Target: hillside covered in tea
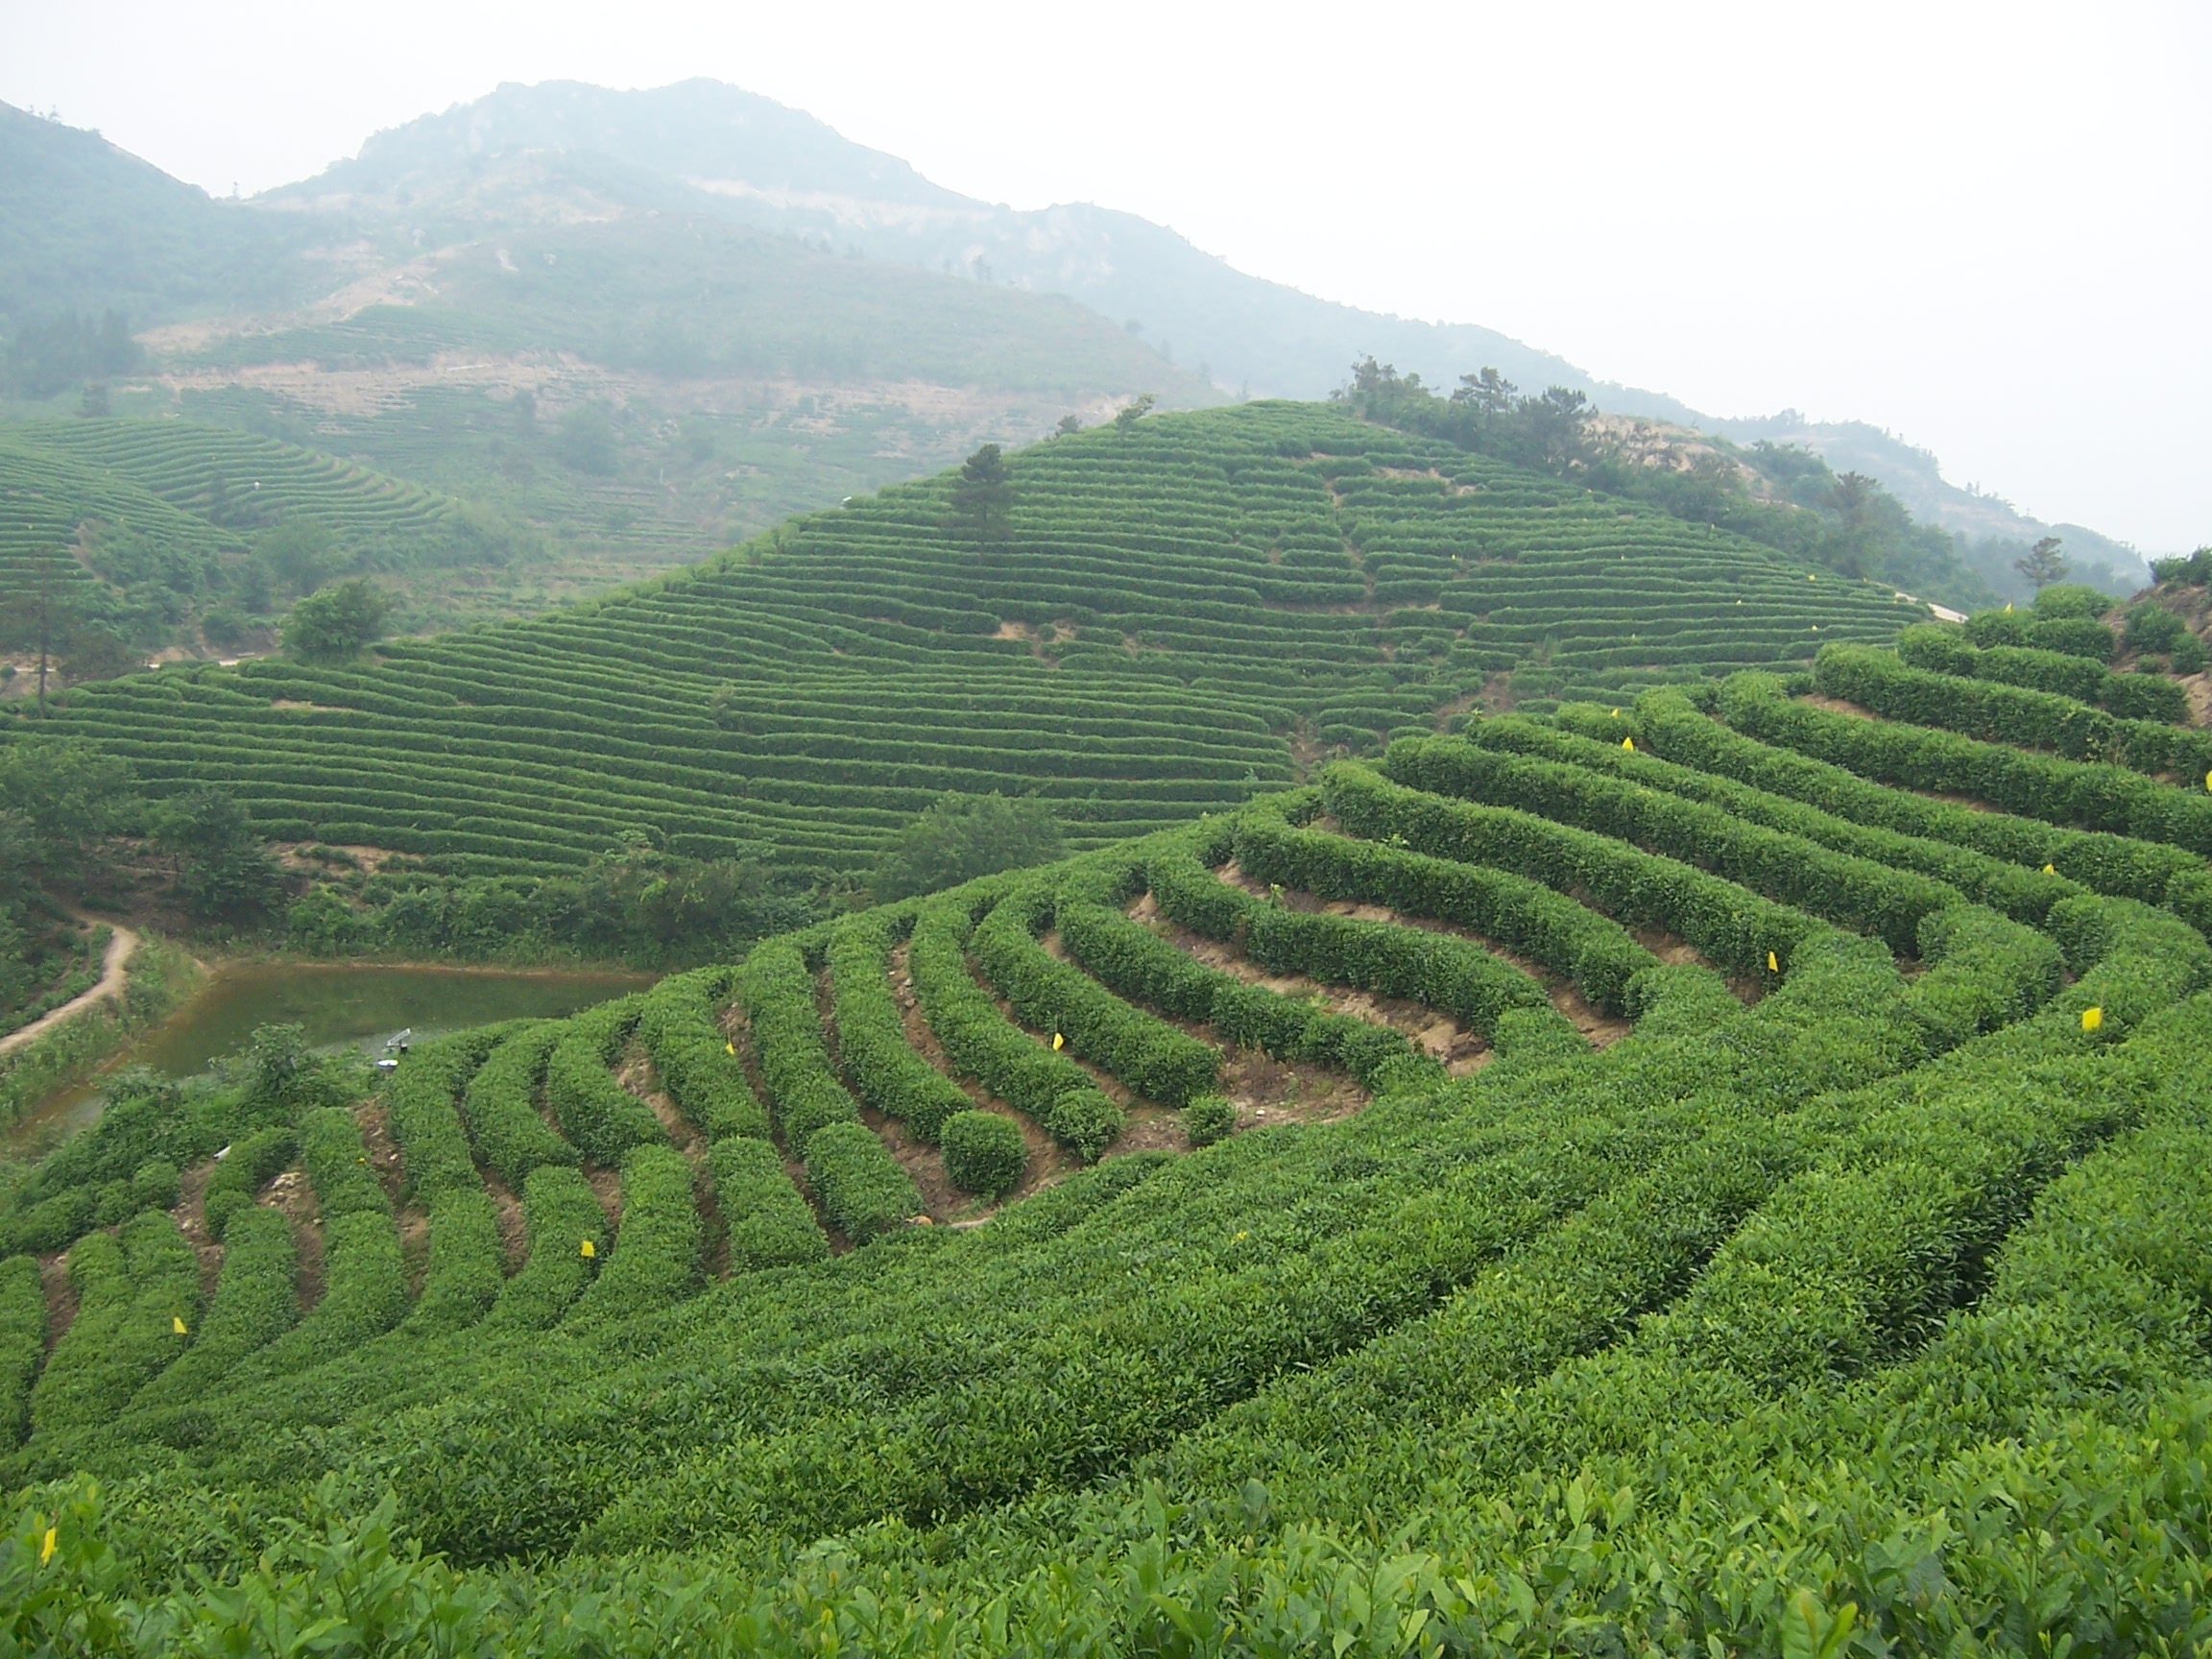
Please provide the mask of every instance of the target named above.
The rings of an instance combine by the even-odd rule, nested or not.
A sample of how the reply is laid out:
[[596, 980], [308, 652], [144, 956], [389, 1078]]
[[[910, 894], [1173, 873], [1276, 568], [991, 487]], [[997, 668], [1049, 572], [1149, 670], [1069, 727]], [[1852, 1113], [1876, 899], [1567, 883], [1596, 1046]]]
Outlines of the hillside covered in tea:
[[[808, 928], [572, 1018], [469, 1030], [418, 1046], [384, 1078], [267, 1032], [232, 1065], [190, 1085], [124, 1084], [99, 1124], [29, 1171], [0, 1212], [0, 1408], [20, 1511], [0, 1551], [9, 1635], [29, 1651], [271, 1650], [311, 1626], [330, 1652], [1186, 1654], [2184, 1650], [2212, 1637], [2212, 1533], [2204, 1506], [2211, 1284], [2212, 812], [2200, 730], [2149, 693], [2116, 709], [2101, 646], [2058, 593], [2044, 611], [1822, 651], [1811, 677], [1752, 672], [1419, 733], [1202, 820]], [[1240, 454], [1313, 517], [1508, 494], [1496, 474], [1464, 498], [1402, 451], [1312, 467], [1313, 417], [1258, 410], [1191, 426], [1302, 442]], [[1376, 541], [1311, 567], [1432, 617], [1461, 578]], [[1294, 614], [1377, 625], [1354, 599]]]
[[1234, 805], [1328, 757], [1445, 728], [1471, 709], [1631, 697], [1640, 687], [1734, 669], [1803, 666], [1825, 641], [1887, 642], [1926, 609], [1745, 541], [1318, 405], [1255, 404], [1234, 410], [1130, 419], [802, 518], [697, 568], [529, 621], [383, 645], [373, 663], [324, 668], [288, 661], [182, 665], [70, 690], [46, 724], [124, 759], [156, 798], [206, 783], [234, 794], [266, 837], [408, 854], [433, 875], [530, 878], [576, 868], [626, 839], [691, 859], [754, 859], [793, 879], [834, 880], [866, 870], [894, 831], [946, 790], [1039, 796], [1084, 848]]

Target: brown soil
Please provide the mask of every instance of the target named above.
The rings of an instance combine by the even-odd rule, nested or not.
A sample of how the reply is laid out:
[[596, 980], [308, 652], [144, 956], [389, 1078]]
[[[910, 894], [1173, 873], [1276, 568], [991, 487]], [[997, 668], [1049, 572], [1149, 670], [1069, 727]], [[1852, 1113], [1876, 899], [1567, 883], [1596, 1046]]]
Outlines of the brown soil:
[[45, 1352], [49, 1356], [72, 1324], [77, 1310], [77, 1297], [67, 1273], [65, 1254], [39, 1257], [41, 1286], [47, 1308], [47, 1325]]
[[430, 1244], [429, 1215], [416, 1204], [403, 1200], [407, 1185], [402, 1156], [390, 1133], [386, 1111], [380, 1100], [372, 1100], [353, 1109], [370, 1166], [391, 1205], [401, 1246], [403, 1268], [411, 1298], [418, 1295], [427, 1275]]
[[492, 1172], [487, 1169], [481, 1173], [484, 1189], [493, 1202], [503, 1256], [504, 1271], [510, 1276], [521, 1269], [527, 1260], [528, 1250], [527, 1231], [519, 1199]]
[[618, 1084], [648, 1106], [668, 1135], [672, 1143], [696, 1165], [704, 1162], [708, 1148], [704, 1140], [684, 1116], [671, 1095], [662, 1089], [643, 1046], [634, 1041], [626, 1047], [614, 1075]]
[[206, 1230], [204, 1214], [204, 1190], [217, 1166], [211, 1160], [185, 1171], [181, 1179], [180, 1202], [171, 1210], [172, 1218], [196, 1252], [204, 1298], [212, 1296], [219, 1277], [223, 1252], [221, 1245], [212, 1239]]
[[582, 1173], [605, 1215], [611, 1233], [618, 1234], [621, 1214], [620, 1173], [615, 1169], [587, 1165]]
[[2212, 671], [2187, 677], [2180, 680], [2187, 701], [2191, 725], [2199, 727], [2212, 725]]
[[303, 1171], [296, 1167], [278, 1173], [265, 1190], [262, 1201], [285, 1214], [293, 1229], [297, 1252], [296, 1285], [301, 1313], [311, 1310], [321, 1299], [325, 1285], [325, 1271], [322, 1222], [313, 1190]]
[[1808, 693], [1797, 700], [1804, 705], [1828, 711], [1869, 720], [1877, 718], [1872, 712], [1857, 704], [1816, 693]]

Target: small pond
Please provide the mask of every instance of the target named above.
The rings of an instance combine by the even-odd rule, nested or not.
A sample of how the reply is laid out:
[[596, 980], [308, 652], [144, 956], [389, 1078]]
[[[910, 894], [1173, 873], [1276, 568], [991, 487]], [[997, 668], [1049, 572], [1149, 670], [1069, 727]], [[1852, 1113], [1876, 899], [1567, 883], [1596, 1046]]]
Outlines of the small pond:
[[547, 972], [252, 961], [217, 967], [196, 996], [121, 1052], [99, 1076], [51, 1096], [0, 1137], [7, 1147], [29, 1150], [51, 1143], [97, 1119], [106, 1074], [126, 1065], [144, 1065], [174, 1078], [198, 1074], [215, 1058], [240, 1049], [263, 1024], [299, 1023], [312, 1047], [332, 1048], [350, 1044], [379, 1053], [385, 1039], [407, 1027], [420, 1038], [508, 1019], [559, 1017], [653, 984], [653, 974], [605, 972]]

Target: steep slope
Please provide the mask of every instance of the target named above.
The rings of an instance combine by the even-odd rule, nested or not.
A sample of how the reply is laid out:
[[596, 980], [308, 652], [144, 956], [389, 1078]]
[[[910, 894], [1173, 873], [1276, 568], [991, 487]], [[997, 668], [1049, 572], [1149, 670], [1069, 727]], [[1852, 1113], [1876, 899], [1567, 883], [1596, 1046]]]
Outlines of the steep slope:
[[[516, 1022], [425, 1044], [376, 1084], [337, 1059], [215, 1075], [181, 1091], [140, 1083], [0, 1203], [0, 1466], [24, 1488], [0, 1549], [25, 1647], [133, 1619], [141, 1645], [236, 1629], [241, 1603], [296, 1628], [343, 1598], [351, 1627], [473, 1651], [1294, 1654], [1614, 1651], [2132, 1651], [2204, 1633], [2205, 1284], [2212, 1248], [2212, 970], [2202, 789], [1798, 701], [1771, 675], [1414, 738], [1207, 822], [813, 927], [564, 1022]], [[1931, 673], [1922, 711], [1947, 719], [1981, 682]], [[2124, 834], [2096, 828], [2123, 799], [2140, 814]]]
[[219, 202], [88, 132], [0, 104], [0, 333], [60, 314], [116, 308], [140, 327], [182, 316], [286, 303], [304, 297], [311, 281], [298, 222]]
[[279, 661], [181, 668], [73, 691], [54, 722], [124, 755], [157, 793], [211, 781], [236, 792], [269, 836], [395, 848], [455, 873], [544, 872], [580, 865], [632, 833], [691, 857], [763, 856], [784, 871], [823, 878], [865, 868], [892, 832], [944, 789], [1041, 794], [1087, 845], [1232, 805], [1329, 750], [1367, 750], [1400, 730], [1428, 731], [1472, 704], [1607, 695], [1719, 668], [1801, 663], [1826, 639], [1884, 640], [1926, 612], [1871, 584], [1843, 582], [1753, 544], [1310, 405], [1261, 404], [1122, 423], [1016, 455], [1005, 501], [974, 506], [941, 477], [805, 518], [706, 566], [528, 623], [388, 646], [375, 666], [320, 670]]

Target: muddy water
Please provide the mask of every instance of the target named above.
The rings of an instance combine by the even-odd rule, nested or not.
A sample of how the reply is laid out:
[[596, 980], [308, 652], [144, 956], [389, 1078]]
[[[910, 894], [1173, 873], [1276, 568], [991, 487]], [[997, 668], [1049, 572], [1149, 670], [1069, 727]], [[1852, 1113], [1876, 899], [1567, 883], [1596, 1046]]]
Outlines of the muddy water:
[[105, 1076], [125, 1066], [143, 1065], [173, 1078], [197, 1074], [214, 1058], [241, 1049], [262, 1024], [299, 1023], [311, 1046], [324, 1049], [353, 1044], [374, 1052], [395, 1033], [411, 1028], [420, 1038], [507, 1019], [559, 1017], [652, 984], [653, 974], [472, 970], [374, 965], [253, 962], [217, 968], [197, 994], [159, 1024], [142, 1034], [92, 1079], [51, 1096], [0, 1137], [0, 1145], [30, 1151], [57, 1141], [98, 1118]]

